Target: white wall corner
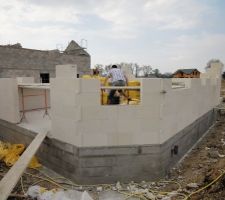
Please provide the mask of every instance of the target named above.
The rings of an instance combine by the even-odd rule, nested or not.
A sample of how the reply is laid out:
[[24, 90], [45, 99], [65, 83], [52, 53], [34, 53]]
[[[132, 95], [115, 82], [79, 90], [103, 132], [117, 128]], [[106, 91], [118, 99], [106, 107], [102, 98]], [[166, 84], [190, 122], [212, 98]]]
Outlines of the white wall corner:
[[98, 93], [100, 96], [100, 80], [98, 79], [78, 79], [80, 80], [81, 92], [84, 93]]

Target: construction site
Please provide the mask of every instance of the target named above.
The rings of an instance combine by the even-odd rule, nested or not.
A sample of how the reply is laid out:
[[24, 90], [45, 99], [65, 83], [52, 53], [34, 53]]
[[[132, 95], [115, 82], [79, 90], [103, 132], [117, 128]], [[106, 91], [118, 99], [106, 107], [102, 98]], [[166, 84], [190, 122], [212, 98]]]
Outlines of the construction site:
[[[224, 97], [225, 83], [221, 78], [223, 64], [218, 61], [211, 62], [205, 73], [201, 73], [199, 78], [138, 78], [133, 75], [130, 68], [122, 69], [129, 80], [127, 86], [113, 86], [109, 84], [105, 85], [106, 77], [90, 75], [90, 55], [72, 40], [65, 52], [40, 52], [32, 51], [31, 56], [19, 66], [18, 61], [29, 50], [11, 47], [0, 47], [0, 51], [4, 51], [6, 55], [14, 54], [19, 56], [11, 60], [12, 67], [4, 61], [2, 65], [0, 86], [0, 200], [13, 199], [64, 200], [115, 200], [130, 199], [153, 200], [224, 199], [225, 193], [225, 138]], [[114, 105], [108, 104], [109, 90], [123, 90], [129, 98], [120, 97], [119, 103]], [[43, 64], [49, 59], [52, 66], [48, 70], [37, 65], [41, 59]], [[26, 66], [32, 66], [33, 71], [26, 71]], [[0, 56], [0, 60], [4, 60], [4, 56]]]

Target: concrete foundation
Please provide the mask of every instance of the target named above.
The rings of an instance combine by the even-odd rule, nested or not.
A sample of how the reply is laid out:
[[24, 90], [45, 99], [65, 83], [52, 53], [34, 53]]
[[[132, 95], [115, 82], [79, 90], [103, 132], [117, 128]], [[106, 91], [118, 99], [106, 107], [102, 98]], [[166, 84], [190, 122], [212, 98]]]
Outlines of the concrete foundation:
[[[216, 111], [211, 110], [161, 144], [143, 145], [127, 145], [100, 147], [79, 147], [54, 139], [46, 139], [38, 151], [38, 156], [43, 164], [62, 175], [71, 179], [80, 184], [103, 183], [109, 183], [117, 181], [127, 182], [126, 181], [156, 180], [165, 176], [170, 168], [174, 166], [196, 142], [208, 129], [216, 121]], [[36, 133], [25, 129], [9, 122], [0, 119], [0, 140], [16, 143], [22, 143], [28, 145], [34, 137]]]

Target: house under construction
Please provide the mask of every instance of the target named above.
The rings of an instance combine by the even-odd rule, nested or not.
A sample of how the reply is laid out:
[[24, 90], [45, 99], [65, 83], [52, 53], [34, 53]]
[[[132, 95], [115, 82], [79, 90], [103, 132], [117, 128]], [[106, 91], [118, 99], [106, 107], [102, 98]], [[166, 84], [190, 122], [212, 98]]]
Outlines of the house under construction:
[[214, 108], [220, 103], [220, 89], [222, 64], [218, 62], [212, 62], [206, 73], [202, 73], [199, 79], [178, 78], [168, 79], [137, 79], [133, 76], [133, 80], [139, 82], [140, 86], [126, 86], [125, 90], [133, 90], [140, 93], [140, 100], [138, 104], [102, 105], [103, 92], [113, 88], [109, 86], [101, 86], [100, 81], [94, 78], [90, 79], [78, 78], [73, 75], [78, 73], [79, 68], [75, 65], [56, 65], [56, 77], [50, 79], [50, 83], [44, 84], [36, 83], [32, 77], [0, 78], [0, 140], [29, 145], [37, 134], [48, 134], [46, 139], [42, 143], [37, 154], [42, 163], [55, 171], [80, 183], [108, 183], [118, 181], [128, 181], [133, 180], [137, 181], [145, 179], [157, 180], [165, 176], [170, 168], [174, 166], [208, 129], [214, 124], [217, 115]]

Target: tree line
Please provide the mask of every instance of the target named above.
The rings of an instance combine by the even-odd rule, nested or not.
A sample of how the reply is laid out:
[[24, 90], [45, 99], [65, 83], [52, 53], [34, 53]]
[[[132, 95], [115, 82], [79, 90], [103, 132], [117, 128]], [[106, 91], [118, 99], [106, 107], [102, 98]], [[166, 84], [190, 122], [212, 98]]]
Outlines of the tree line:
[[[170, 78], [172, 77], [172, 73], [169, 72], [165, 73], [161, 73], [159, 69], [158, 68], [154, 68], [150, 65], [140, 65], [136, 63], [130, 63], [120, 62], [122, 63], [117, 63], [116, 65], [121, 68], [126, 67], [130, 68], [132, 70], [132, 74], [136, 76], [134, 77], [143, 77], [150, 78], [148, 77], [155, 78]], [[96, 69], [98, 69], [98, 70], [102, 76], [105, 76], [109, 70], [111, 68], [112, 64], [107, 65], [97, 64], [93, 67]]]

